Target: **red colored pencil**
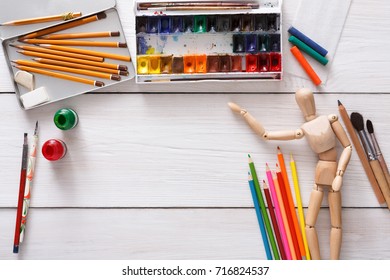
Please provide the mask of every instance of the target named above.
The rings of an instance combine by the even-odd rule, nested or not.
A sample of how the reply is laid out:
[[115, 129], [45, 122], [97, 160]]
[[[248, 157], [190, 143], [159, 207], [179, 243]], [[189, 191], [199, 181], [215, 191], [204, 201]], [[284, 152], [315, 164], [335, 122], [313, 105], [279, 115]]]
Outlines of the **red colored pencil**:
[[282, 198], [285, 209], [288, 222], [288, 225], [290, 229], [295, 252], [296, 254], [297, 259], [300, 260], [302, 259], [300, 252], [298, 241], [295, 229], [294, 228], [294, 224], [292, 218], [291, 212], [289, 210], [289, 206], [287, 197], [286, 193], [286, 189], [281, 171], [278, 165], [277, 166], [276, 173], [282, 196]]
[[263, 181], [263, 188], [267, 203], [268, 208], [273, 226], [279, 249], [280, 255], [282, 260], [286, 260], [287, 259], [282, 241], [281, 236], [276, 218], [275, 211], [274, 213], [274, 208], [271, 197], [270, 192], [266, 183], [264, 179]]
[[15, 231], [14, 242], [13, 253], [19, 253], [20, 234], [21, 222], [22, 218], [23, 204], [24, 195], [26, 183], [27, 166], [28, 154], [28, 150], [27, 133], [24, 133], [24, 142], [23, 147], [22, 158], [21, 173], [20, 178], [19, 193], [17, 210], [16, 221]]

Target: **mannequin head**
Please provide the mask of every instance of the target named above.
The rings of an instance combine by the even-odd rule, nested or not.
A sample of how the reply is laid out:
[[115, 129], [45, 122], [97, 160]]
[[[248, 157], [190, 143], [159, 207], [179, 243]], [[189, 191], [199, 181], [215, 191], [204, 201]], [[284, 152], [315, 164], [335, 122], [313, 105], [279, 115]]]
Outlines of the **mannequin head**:
[[310, 121], [316, 118], [316, 110], [314, 97], [312, 91], [306, 88], [303, 88], [296, 91], [295, 96], [296, 101], [299, 107], [303, 114], [306, 121]]

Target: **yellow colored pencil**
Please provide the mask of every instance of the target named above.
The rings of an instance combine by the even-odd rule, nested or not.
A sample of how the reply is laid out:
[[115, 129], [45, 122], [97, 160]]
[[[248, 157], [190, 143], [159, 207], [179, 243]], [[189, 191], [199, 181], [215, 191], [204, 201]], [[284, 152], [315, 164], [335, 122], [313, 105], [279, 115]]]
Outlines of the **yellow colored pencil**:
[[296, 200], [297, 204], [300, 223], [300, 227], [301, 229], [304, 246], [306, 254], [306, 258], [307, 260], [311, 260], [310, 252], [308, 246], [305, 229], [305, 223], [304, 214], [303, 210], [299, 184], [298, 178], [295, 161], [294, 160], [292, 154], [291, 155], [290, 159], [290, 163], [292, 174], [294, 187]]

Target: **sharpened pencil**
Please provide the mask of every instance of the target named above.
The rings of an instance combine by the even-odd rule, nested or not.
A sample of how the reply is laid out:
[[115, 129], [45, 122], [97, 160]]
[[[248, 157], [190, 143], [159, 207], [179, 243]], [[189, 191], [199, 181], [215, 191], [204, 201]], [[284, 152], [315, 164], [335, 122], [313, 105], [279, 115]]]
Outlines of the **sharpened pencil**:
[[116, 37], [120, 36], [120, 32], [118, 31], [113, 31], [115, 32], [109, 31], [105, 31], [101, 32], [94, 32], [74, 33], [53, 34], [50, 34], [40, 37], [42, 39], [49, 40], [70, 39], [90, 38], [111, 37]]
[[49, 76], [56, 78], [68, 80], [72, 81], [91, 85], [95, 86], [100, 87], [104, 86], [104, 83], [100, 81], [97, 81], [83, 78], [71, 75], [54, 72], [41, 69], [32, 67], [17, 65], [13, 65], [13, 67], [14, 67], [21, 70], [44, 75]]
[[64, 51], [68, 52], [84, 54], [89, 55], [96, 56], [113, 59], [118, 60], [127, 61], [131, 61], [131, 57], [129, 56], [116, 54], [104, 52], [88, 50], [84, 49], [70, 47], [55, 45], [41, 44], [38, 46], [45, 48], [56, 50]]
[[266, 254], [268, 260], [273, 260], [268, 239], [265, 227], [263, 218], [261, 212], [258, 200], [257, 199], [254, 182], [253, 181], [252, 175], [248, 171], [248, 181], [253, 201], [256, 213], [257, 218], [261, 233], [264, 246]]
[[81, 64], [74, 63], [63, 61], [49, 59], [41, 58], [33, 58], [34, 61], [47, 64], [56, 65], [74, 68], [84, 69], [94, 71], [107, 73], [116, 74], [123, 76], [127, 76], [129, 73], [126, 71], [119, 70], [94, 66]]
[[101, 47], [125, 48], [127, 47], [127, 43], [118, 42], [94, 41], [90, 41], [68, 40], [56, 40], [36, 39], [25, 39], [21, 40], [18, 40], [24, 43], [31, 44], [48, 44], [55, 45], [76, 46], [82, 46]]
[[81, 12], [69, 12], [63, 14], [48, 16], [40, 17], [25, 19], [16, 20], [7, 22], [0, 24], [1, 27], [1, 25], [5, 26], [10, 25], [22, 25], [38, 23], [54, 21], [61, 20], [65, 21], [76, 18], [81, 16]]
[[80, 64], [91, 65], [99, 67], [101, 67], [126, 71], [129, 69], [126, 65], [121, 65], [103, 62], [98, 62], [80, 59], [73, 58], [54, 55], [37, 52], [20, 50], [22, 51], [17, 51], [23, 55], [30, 56], [58, 60], [76, 63]]
[[105, 58], [101, 57], [88, 55], [74, 53], [70, 52], [54, 50], [35, 46], [23, 45], [16, 45], [10, 44], [10, 46], [20, 49], [28, 51], [32, 51], [50, 54], [60, 56], [70, 57], [80, 59], [89, 60], [99, 62], [103, 62]]
[[66, 23], [47, 28], [36, 32], [30, 33], [26, 35], [21, 37], [20, 39], [29, 39], [34, 38], [53, 33], [71, 28], [82, 25], [102, 19], [106, 18], [108, 16], [103, 12], [102, 12], [95, 15], [80, 19], [76, 20]]
[[12, 62], [17, 64], [20, 65], [32, 67], [37, 68], [42, 68], [66, 72], [83, 75], [97, 77], [105, 79], [113, 80], [117, 81], [121, 80], [120, 76], [117, 74], [111, 74], [98, 72], [89, 70], [73, 68], [69, 67], [54, 65], [36, 62], [25, 60], [12, 60]]
[[254, 182], [256, 193], [259, 203], [262, 215], [265, 222], [265, 224], [272, 249], [273, 254], [275, 260], [279, 260], [280, 258], [277, 248], [274, 235], [267, 212], [265, 205], [263, 196], [261, 190], [256, 171], [255, 166], [249, 154], [248, 156], [248, 161], [251, 174]]

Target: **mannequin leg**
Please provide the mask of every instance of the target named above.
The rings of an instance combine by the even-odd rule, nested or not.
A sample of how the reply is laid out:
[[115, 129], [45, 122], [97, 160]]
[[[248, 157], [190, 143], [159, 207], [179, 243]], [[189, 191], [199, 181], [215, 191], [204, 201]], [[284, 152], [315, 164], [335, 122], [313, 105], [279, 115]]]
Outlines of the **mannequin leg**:
[[328, 194], [329, 205], [330, 213], [331, 224], [330, 241], [330, 258], [333, 260], [339, 260], [342, 238], [342, 229], [341, 206], [341, 194], [339, 191], [335, 192], [330, 190]]
[[316, 183], [311, 193], [308, 210], [306, 217], [306, 234], [309, 248], [311, 256], [313, 260], [317, 260], [321, 259], [317, 233], [315, 227], [321, 204], [323, 197], [323, 191]]

